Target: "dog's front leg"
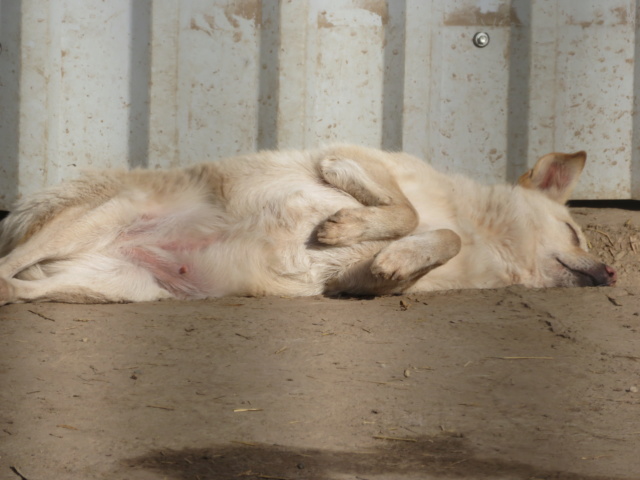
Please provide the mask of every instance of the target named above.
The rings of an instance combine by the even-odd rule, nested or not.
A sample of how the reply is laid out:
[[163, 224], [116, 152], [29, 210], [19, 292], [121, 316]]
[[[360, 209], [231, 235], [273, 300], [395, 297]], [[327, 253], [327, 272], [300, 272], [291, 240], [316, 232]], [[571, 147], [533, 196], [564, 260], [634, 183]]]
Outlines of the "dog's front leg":
[[379, 252], [371, 265], [371, 271], [376, 277], [397, 282], [414, 282], [433, 269], [442, 265], [458, 254], [461, 248], [461, 239], [456, 233], [448, 229], [438, 229], [424, 232], [404, 237], [391, 243]]
[[365, 241], [397, 239], [410, 233], [418, 226], [419, 218], [417, 212], [395, 182], [390, 171], [380, 162], [370, 159], [366, 161], [347, 158], [336, 155], [330, 155], [320, 161], [320, 171], [322, 176], [328, 183], [352, 196], [364, 206], [359, 208], [344, 208], [332, 215], [318, 227], [317, 240], [327, 245], [345, 246]]
[[384, 240], [393, 240], [409, 233], [414, 229], [417, 223], [415, 211], [410, 205], [400, 204], [377, 207], [343, 208], [329, 217], [317, 228], [317, 240], [326, 245], [342, 246], [351, 245], [365, 241]]

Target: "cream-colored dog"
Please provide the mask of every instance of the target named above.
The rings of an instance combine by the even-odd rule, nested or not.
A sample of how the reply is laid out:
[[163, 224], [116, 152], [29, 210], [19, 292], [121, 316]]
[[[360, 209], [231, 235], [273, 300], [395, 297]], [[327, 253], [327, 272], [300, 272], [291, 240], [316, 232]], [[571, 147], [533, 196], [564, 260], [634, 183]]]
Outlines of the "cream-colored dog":
[[563, 207], [584, 165], [586, 153], [548, 154], [520, 179], [520, 186], [483, 186], [463, 177], [442, 175], [414, 156], [352, 146], [337, 146], [311, 151], [272, 151], [169, 171], [101, 171], [24, 198], [0, 226], [0, 304], [32, 301], [99, 302], [148, 301], [171, 297], [200, 298], [228, 295], [298, 295], [333, 294], [372, 295], [443, 289], [499, 287], [514, 284], [536, 287], [613, 285], [617, 273], [588, 254], [582, 231]]

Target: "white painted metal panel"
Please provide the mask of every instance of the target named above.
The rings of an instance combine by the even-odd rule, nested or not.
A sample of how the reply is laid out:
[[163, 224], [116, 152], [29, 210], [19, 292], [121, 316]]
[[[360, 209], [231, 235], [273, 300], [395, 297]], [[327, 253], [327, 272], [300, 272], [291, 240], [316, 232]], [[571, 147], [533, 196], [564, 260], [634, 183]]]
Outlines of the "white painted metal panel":
[[337, 0], [330, 2], [315, 0], [307, 2], [281, 2], [281, 15], [279, 91], [282, 108], [278, 113], [278, 145], [283, 148], [309, 146], [341, 140], [380, 146], [382, 141], [383, 90], [385, 59], [385, 36], [387, 21], [387, 7], [384, 1]]
[[640, 198], [636, 175], [634, 187], [632, 180], [632, 160], [639, 145], [633, 137], [635, 84], [639, 79], [635, 71], [638, 52], [636, 46], [636, 2], [632, 0], [533, 2], [531, 35], [532, 57], [530, 81], [529, 156], [551, 150], [567, 150], [586, 149], [589, 156], [587, 168], [575, 195], [584, 198]]
[[[432, 12], [435, 22], [432, 26], [434, 33], [432, 49], [431, 95], [428, 130], [431, 137], [430, 148], [426, 155], [442, 171], [457, 172], [463, 171], [482, 181], [491, 182], [504, 177], [506, 163], [509, 75], [508, 63], [504, 60], [509, 56], [510, 17], [509, 2], [489, 2], [495, 10], [483, 10], [472, 0], [461, 0], [450, 2], [434, 2]], [[490, 44], [484, 48], [476, 48], [471, 39], [477, 31], [487, 32], [490, 37]]]
[[[637, 0], [411, 0], [125, 0], [0, 0], [0, 209], [6, 209], [20, 195], [73, 176], [82, 168], [135, 166], [164, 167], [184, 165], [264, 148], [303, 148], [334, 141], [345, 141], [413, 152], [445, 171], [466, 173], [486, 182], [513, 180], [539, 156], [550, 151], [588, 150], [588, 167], [576, 193], [577, 198], [640, 198], [640, 142], [636, 89], [640, 78]], [[474, 46], [471, 37], [480, 30], [489, 33], [491, 41], [485, 49]]]

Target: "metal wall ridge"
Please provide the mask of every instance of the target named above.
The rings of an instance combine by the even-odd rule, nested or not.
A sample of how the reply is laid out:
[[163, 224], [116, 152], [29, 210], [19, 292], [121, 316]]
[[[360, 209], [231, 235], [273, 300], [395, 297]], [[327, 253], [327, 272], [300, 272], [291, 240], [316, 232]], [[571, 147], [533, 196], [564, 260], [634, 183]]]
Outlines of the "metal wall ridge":
[[466, 174], [486, 183], [514, 180], [539, 157], [552, 151], [588, 151], [588, 164], [574, 196], [579, 199], [640, 199], [640, 125], [636, 103], [640, 75], [637, 0], [447, 0], [322, 0], [292, 1], [268, 0], [54, 0], [44, 3], [31, 0], [0, 0], [0, 211], [22, 195], [74, 176], [84, 168], [142, 167], [157, 168], [185, 165], [261, 149], [305, 148], [338, 141], [412, 152], [444, 171]]

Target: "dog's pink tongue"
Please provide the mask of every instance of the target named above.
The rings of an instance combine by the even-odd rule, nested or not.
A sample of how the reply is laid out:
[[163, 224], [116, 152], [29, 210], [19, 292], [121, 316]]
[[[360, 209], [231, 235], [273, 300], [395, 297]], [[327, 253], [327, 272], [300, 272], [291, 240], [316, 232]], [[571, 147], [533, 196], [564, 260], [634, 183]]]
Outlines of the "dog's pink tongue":
[[607, 265], [605, 265], [605, 269], [606, 275], [607, 273], [609, 277], [607, 285], [611, 286], [615, 285], [615, 284], [617, 280], [617, 273], [614, 268]]

